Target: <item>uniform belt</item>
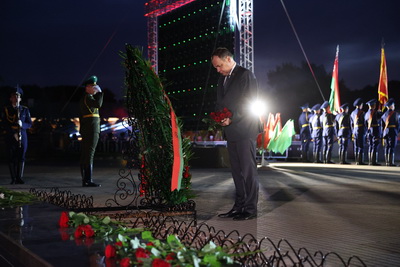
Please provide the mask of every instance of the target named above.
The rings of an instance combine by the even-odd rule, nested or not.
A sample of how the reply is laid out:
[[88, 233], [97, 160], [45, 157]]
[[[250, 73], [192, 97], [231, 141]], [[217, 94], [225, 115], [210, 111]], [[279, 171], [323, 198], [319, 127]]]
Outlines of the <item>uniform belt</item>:
[[302, 128], [307, 127], [310, 125], [308, 124], [304, 124], [303, 123]]
[[363, 124], [359, 124], [355, 125], [355, 127], [361, 127], [365, 125]]
[[388, 125], [387, 128], [394, 128], [398, 126], [395, 125]]
[[100, 115], [98, 114], [89, 114], [81, 116], [84, 118], [93, 117], [100, 117]]
[[369, 126], [371, 127], [378, 127], [380, 125], [376, 124], [374, 125]]
[[321, 129], [323, 127], [312, 127], [315, 129]]
[[341, 129], [345, 129], [350, 127], [344, 126], [342, 127], [339, 128]]

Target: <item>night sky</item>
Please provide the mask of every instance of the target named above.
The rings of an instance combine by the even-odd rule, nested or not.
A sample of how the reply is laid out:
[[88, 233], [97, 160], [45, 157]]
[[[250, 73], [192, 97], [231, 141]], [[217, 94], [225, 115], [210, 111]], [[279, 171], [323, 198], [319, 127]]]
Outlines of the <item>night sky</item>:
[[[0, 78], [0, 86], [14, 86], [18, 83], [23, 85], [34, 84], [40, 86], [73, 85], [77, 86], [87, 77], [94, 74], [98, 76], [100, 86], [111, 89], [116, 93], [117, 97], [121, 97], [124, 75], [118, 51], [124, 51], [124, 43], [142, 46], [147, 56], [147, 23], [144, 15], [144, 0], [73, 0], [65, 1], [3, 0], [0, 5]], [[285, 0], [284, 2], [311, 63], [324, 65], [328, 72], [332, 71], [336, 46], [340, 44], [339, 65], [339, 79], [343, 79], [350, 89], [360, 89], [369, 84], [377, 84], [379, 77], [381, 41], [384, 37], [389, 80], [400, 80], [400, 1], [388, 0], [335, 0], [331, 1], [311, 0]], [[255, 72], [262, 87], [267, 87], [266, 73], [282, 63], [290, 62], [299, 65], [305, 59], [288, 21], [280, 0], [254, 0], [254, 30]]]

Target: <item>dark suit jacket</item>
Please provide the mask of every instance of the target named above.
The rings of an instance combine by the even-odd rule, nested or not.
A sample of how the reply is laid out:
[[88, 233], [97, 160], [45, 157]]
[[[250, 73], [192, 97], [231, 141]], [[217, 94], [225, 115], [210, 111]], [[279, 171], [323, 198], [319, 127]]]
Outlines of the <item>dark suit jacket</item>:
[[224, 88], [224, 84], [225, 76], [221, 76], [218, 81], [217, 100], [217, 110], [221, 110], [226, 107], [231, 111], [233, 115], [231, 119], [232, 121], [230, 125], [224, 127], [224, 134], [227, 141], [237, 141], [251, 138], [256, 139], [259, 129], [259, 118], [255, 115], [251, 113], [250, 108], [251, 103], [257, 98], [257, 94], [258, 88], [256, 78], [252, 72], [240, 66], [236, 65], [231, 75]]

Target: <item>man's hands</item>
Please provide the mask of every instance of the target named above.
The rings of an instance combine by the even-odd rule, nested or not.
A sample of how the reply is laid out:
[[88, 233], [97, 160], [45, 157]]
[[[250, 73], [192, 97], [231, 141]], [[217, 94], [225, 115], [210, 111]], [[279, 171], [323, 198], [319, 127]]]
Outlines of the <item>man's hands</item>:
[[231, 120], [230, 118], [226, 118], [222, 120], [220, 124], [222, 125], [220, 126], [226, 126], [230, 125], [232, 121]]

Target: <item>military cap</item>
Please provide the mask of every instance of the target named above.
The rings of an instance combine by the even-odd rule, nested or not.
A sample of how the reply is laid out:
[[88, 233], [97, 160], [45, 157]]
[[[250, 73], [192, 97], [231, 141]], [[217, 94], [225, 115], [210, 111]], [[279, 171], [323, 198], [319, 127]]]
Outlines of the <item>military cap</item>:
[[343, 104], [339, 107], [344, 110], [344, 109], [349, 108], [349, 104], [347, 103]]
[[392, 98], [390, 98], [384, 105], [385, 107], [389, 107], [395, 103], [394, 99]]
[[359, 106], [362, 104], [363, 104], [363, 99], [362, 98], [358, 98], [354, 101], [353, 105], [354, 107]]
[[313, 106], [312, 109], [313, 111], [320, 110], [321, 105], [319, 104], [317, 104]]
[[23, 95], [23, 91], [21, 87], [18, 85], [10, 91], [10, 95], [18, 94], [19, 95]]
[[377, 102], [377, 100], [376, 99], [373, 99], [369, 100], [366, 104], [370, 106], [376, 104]]
[[87, 85], [96, 85], [98, 80], [97, 76], [94, 75], [89, 78], [89, 79], [85, 81], [84, 85], [86, 86]]
[[308, 109], [309, 108], [309, 104], [307, 103], [303, 104], [305, 105], [300, 106], [301, 109]]
[[324, 109], [328, 107], [329, 106], [329, 102], [327, 101], [325, 101], [321, 106], [320, 108]]

